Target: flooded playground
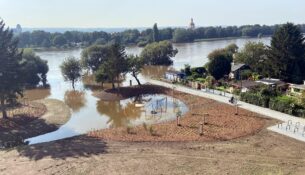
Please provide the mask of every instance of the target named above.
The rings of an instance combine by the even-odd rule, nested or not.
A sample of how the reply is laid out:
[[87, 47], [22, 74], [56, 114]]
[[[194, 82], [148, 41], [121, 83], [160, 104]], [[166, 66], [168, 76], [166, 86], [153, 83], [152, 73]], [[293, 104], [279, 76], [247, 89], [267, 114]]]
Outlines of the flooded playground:
[[[181, 115], [185, 114], [188, 110], [187, 106], [179, 100], [169, 96], [165, 95], [148, 95], [146, 96], [136, 97], [124, 100], [116, 101], [104, 101], [100, 100], [94, 105], [98, 114], [94, 115], [81, 115], [83, 112], [77, 113], [74, 112], [70, 120], [56, 131], [39, 136], [27, 139], [31, 145], [32, 144], [47, 142], [67, 138], [79, 135], [88, 133], [88, 132], [100, 129], [122, 127], [130, 127], [137, 126], [143, 124], [147, 124], [147, 125], [159, 123], [166, 121], [174, 120], [176, 117], [176, 115]], [[74, 101], [75, 106], [71, 108], [76, 111], [78, 106], [82, 103]], [[79, 95], [74, 98], [82, 97]]]

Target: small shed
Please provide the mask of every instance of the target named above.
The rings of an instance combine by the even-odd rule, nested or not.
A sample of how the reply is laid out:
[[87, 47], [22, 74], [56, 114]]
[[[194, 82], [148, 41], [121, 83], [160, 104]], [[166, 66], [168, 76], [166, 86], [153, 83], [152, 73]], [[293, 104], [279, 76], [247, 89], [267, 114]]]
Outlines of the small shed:
[[165, 72], [165, 79], [171, 81], [175, 81], [180, 82], [183, 78], [184, 80], [186, 76], [185, 73], [181, 72], [182, 71], [168, 70], [170, 71]]

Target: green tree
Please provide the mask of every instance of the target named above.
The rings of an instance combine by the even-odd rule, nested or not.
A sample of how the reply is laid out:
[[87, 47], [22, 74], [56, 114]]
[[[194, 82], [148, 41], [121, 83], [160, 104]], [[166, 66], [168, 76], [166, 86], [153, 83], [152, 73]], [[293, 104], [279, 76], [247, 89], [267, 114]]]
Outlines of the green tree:
[[115, 82], [117, 81], [119, 85], [120, 78], [125, 75], [128, 71], [128, 64], [127, 57], [125, 52], [125, 48], [120, 44], [116, 43], [108, 46], [109, 52], [108, 59], [103, 62], [99, 67], [95, 74], [96, 78], [96, 81], [104, 82], [105, 81], [110, 81], [112, 84], [112, 88], [115, 88]]
[[238, 46], [235, 44], [230, 44], [224, 48], [218, 49], [215, 50], [210, 53], [209, 53], [208, 57], [210, 61], [211, 60], [217, 57], [222, 56], [226, 58], [229, 62], [232, 62], [233, 58], [233, 56], [238, 50]]
[[224, 77], [224, 76], [229, 74], [231, 69], [231, 65], [229, 60], [224, 56], [222, 55], [220, 55], [214, 58], [209, 62], [207, 66], [208, 70], [209, 73], [217, 80], [218, 80]]
[[53, 40], [53, 44], [57, 47], [61, 47], [66, 44], [67, 44], [67, 41], [63, 35], [59, 35], [55, 36]]
[[144, 48], [140, 55], [144, 60], [146, 64], [153, 65], [171, 65], [173, 62], [171, 58], [176, 56], [175, 55], [178, 53], [178, 50], [173, 48], [173, 46], [171, 42], [167, 41], [161, 41], [161, 42], [149, 44]]
[[191, 76], [192, 74], [191, 70], [191, 66], [189, 64], [185, 64], [184, 67], [184, 69], [182, 70], [185, 74], [187, 76]]
[[0, 78], [0, 110], [1, 108], [3, 118], [7, 118], [7, 114], [6, 109], [7, 105], [13, 104], [17, 100], [18, 95], [22, 96], [24, 87], [23, 75], [22, 64], [22, 54], [18, 50], [18, 41], [14, 39], [13, 35], [13, 31], [4, 27], [6, 27], [4, 22], [0, 20]]
[[81, 63], [82, 67], [93, 72], [97, 71], [102, 63], [103, 63], [108, 60], [111, 53], [109, 45], [93, 45], [83, 50], [81, 56]]
[[274, 76], [278, 77], [283, 80], [293, 83], [301, 83], [305, 76], [305, 50], [304, 37], [299, 27], [291, 23], [287, 23], [279, 28], [272, 37], [270, 50], [269, 55], [270, 60]]
[[24, 49], [23, 52], [22, 56], [24, 63], [23, 67], [24, 73], [24, 80], [28, 88], [29, 87], [36, 87], [40, 82], [45, 88], [47, 85], [47, 72], [49, 71], [49, 67], [48, 66], [47, 61], [43, 60], [38, 56], [34, 53], [32, 49]]
[[159, 30], [157, 26], [157, 23], [155, 23], [153, 27], [153, 40], [154, 42], [158, 42], [159, 40]]
[[264, 67], [267, 63], [266, 61], [268, 50], [267, 51], [267, 46], [265, 45], [261, 42], [255, 43], [257, 42], [247, 42], [242, 50], [235, 55], [234, 60], [235, 62], [239, 63], [243, 63], [249, 65], [253, 71], [254, 70], [256, 72], [261, 72], [259, 73], [265, 72]]
[[66, 82], [67, 81], [71, 81], [73, 89], [74, 91], [75, 89], [75, 82], [77, 82], [81, 77], [81, 73], [82, 71], [80, 63], [76, 58], [72, 57], [68, 57], [60, 66], [62, 74]]
[[138, 74], [142, 72], [141, 71], [144, 65], [144, 60], [140, 57], [132, 55], [129, 55], [127, 59], [128, 61], [128, 66], [129, 70], [131, 73], [131, 74], [136, 80], [139, 86], [140, 84], [141, 86], [140, 80], [138, 78]]
[[191, 30], [183, 29], [181, 28], [177, 28], [177, 30], [176, 28], [173, 34], [173, 41], [176, 43], [193, 42], [194, 40], [194, 32]]

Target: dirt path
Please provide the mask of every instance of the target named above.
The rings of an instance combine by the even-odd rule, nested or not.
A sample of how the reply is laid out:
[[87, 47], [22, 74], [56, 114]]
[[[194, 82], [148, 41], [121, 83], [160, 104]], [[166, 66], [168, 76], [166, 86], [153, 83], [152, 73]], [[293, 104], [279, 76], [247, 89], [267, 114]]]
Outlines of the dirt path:
[[0, 174], [101, 174], [105, 175], [110, 174], [209, 174], [304, 174], [305, 168], [305, 153], [304, 144], [286, 137], [268, 131], [264, 129], [256, 135], [244, 138], [223, 142], [159, 142], [155, 143], [151, 142], [105, 142], [92, 138], [82, 137], [50, 143], [51, 144], [44, 144], [7, 151], [0, 151]]

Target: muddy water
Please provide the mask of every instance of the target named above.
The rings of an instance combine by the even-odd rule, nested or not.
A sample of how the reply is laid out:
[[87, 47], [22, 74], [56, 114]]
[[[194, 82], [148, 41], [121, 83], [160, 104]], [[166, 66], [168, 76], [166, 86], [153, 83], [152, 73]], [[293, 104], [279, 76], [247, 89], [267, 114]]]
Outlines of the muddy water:
[[[134, 99], [130, 99], [112, 102], [101, 101], [92, 95], [92, 90], [84, 87], [81, 81], [76, 84], [76, 92], [71, 91], [72, 89], [71, 84], [64, 81], [60, 71], [59, 65], [63, 62], [66, 57], [73, 56], [79, 59], [82, 49], [74, 50], [39, 52], [37, 53], [42, 59], [47, 60], [49, 65], [48, 82], [50, 85], [50, 89], [46, 90], [39, 89], [26, 92], [26, 98], [33, 100], [48, 98], [58, 99], [63, 101], [71, 108], [72, 115], [70, 120], [56, 131], [43, 135], [29, 139], [31, 144], [52, 141], [75, 136], [86, 133], [92, 130], [115, 127], [134, 125], [144, 123], [155, 123], [173, 119], [177, 110], [187, 112], [187, 107], [181, 101], [167, 97], [167, 110], [162, 112], [162, 116], [157, 116], [161, 113], [157, 113], [154, 117], [150, 116], [152, 111], [156, 109], [157, 104], [162, 99], [166, 98], [166, 96], [161, 95], [144, 97], [147, 101], [144, 107], [140, 108], [135, 107]], [[261, 39], [238, 39], [228, 40], [208, 41], [185, 44], [176, 44], [175, 46], [179, 51], [174, 60], [173, 68], [178, 69], [182, 68], [186, 64], [193, 66], [203, 66], [207, 61], [206, 57], [213, 49], [222, 48], [231, 43], [235, 43], [241, 48], [247, 41], [260, 41], [268, 45], [271, 38], [263, 38]], [[161, 67], [148, 66], [143, 71], [139, 78], [143, 84], [146, 78], [151, 77], [161, 77], [170, 68], [159, 66]], [[142, 49], [137, 47], [130, 47], [125, 50], [129, 54], [139, 54]], [[131, 79], [134, 85], [136, 83], [130, 75], [126, 75], [126, 79], [121, 86], [128, 86]]]

